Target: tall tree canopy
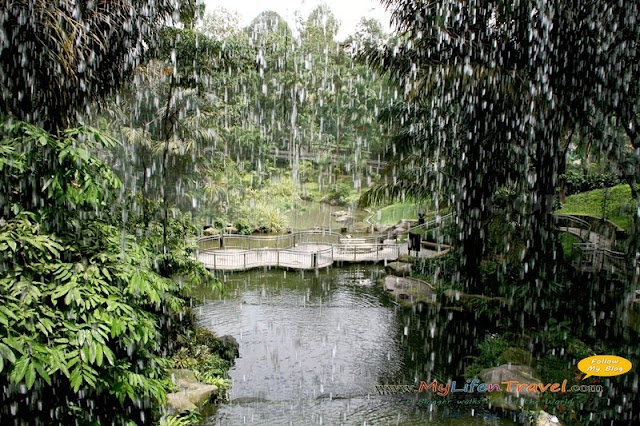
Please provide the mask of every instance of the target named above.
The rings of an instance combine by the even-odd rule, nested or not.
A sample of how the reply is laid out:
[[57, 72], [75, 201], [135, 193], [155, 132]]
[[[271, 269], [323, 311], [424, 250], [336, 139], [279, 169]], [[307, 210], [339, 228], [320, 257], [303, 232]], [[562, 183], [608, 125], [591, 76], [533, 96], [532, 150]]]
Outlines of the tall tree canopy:
[[[494, 193], [501, 186], [516, 188], [519, 195], [512, 206], [520, 225], [529, 231], [527, 249], [520, 257], [525, 259], [523, 271], [541, 290], [543, 279], [552, 279], [554, 254], [552, 210], [559, 166], [569, 135], [578, 128], [588, 131], [603, 122], [615, 122], [626, 129], [635, 148], [640, 147], [634, 134], [638, 115], [638, 42], [640, 35], [637, 3], [604, 1], [587, 2], [567, 0], [543, 2], [519, 1], [514, 2], [484, 1], [480, 2], [385, 0], [384, 4], [391, 9], [398, 32], [396, 42], [384, 48], [370, 48], [366, 58], [371, 65], [394, 78], [403, 90], [405, 107], [397, 110], [396, 123], [400, 130], [396, 151], [419, 153], [422, 170], [438, 172], [420, 176], [399, 175], [401, 186], [394, 192], [421, 197], [430, 187], [451, 193], [458, 220], [468, 284], [475, 284], [486, 241], [486, 220], [490, 216]], [[377, 192], [384, 195], [386, 188], [380, 187]]]

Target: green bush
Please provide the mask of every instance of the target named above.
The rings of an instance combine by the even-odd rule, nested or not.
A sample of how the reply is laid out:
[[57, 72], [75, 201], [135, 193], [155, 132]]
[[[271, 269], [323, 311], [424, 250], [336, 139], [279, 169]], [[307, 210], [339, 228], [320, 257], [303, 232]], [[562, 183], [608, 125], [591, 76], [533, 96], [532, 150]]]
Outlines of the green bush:
[[453, 250], [448, 253], [443, 255], [431, 258], [417, 258], [414, 270], [416, 275], [425, 279], [438, 287], [442, 287], [442, 284], [453, 284], [456, 278], [460, 262], [460, 255], [459, 251]]
[[566, 184], [566, 191], [567, 195], [570, 195], [591, 190], [612, 187], [621, 183], [619, 178], [615, 175], [606, 173], [592, 173], [584, 174], [583, 172], [576, 170], [571, 170], [559, 178], [564, 177]]
[[573, 245], [576, 243], [581, 243], [582, 241], [579, 237], [570, 233], [566, 232], [562, 232], [559, 236], [559, 242], [562, 249], [563, 257], [565, 261], [571, 262], [579, 253], [574, 249]]
[[176, 415], [170, 415], [164, 416], [160, 419], [159, 426], [188, 426], [199, 425], [202, 421], [202, 417], [199, 412], [195, 411], [189, 411]]
[[240, 218], [235, 221], [234, 225], [240, 235], [249, 235], [253, 233], [253, 228], [250, 224], [248, 219], [246, 218]]
[[193, 370], [197, 379], [204, 383], [216, 385], [219, 390], [218, 398], [222, 399], [227, 399], [227, 392], [230, 387], [230, 381], [226, 379], [228, 370], [234, 361], [236, 354], [229, 351], [229, 348], [210, 331], [200, 327], [196, 327], [196, 332], [176, 353], [172, 359], [173, 367], [189, 369]]
[[169, 245], [167, 253], [151, 251], [152, 243], [142, 245], [111, 223], [113, 216], [111, 209], [121, 184], [109, 168], [89, 154], [87, 148], [111, 142], [92, 129], [80, 128], [66, 130], [57, 137], [26, 123], [5, 121], [0, 128], [0, 193], [14, 195], [0, 198], [0, 264], [4, 268], [0, 283], [0, 385], [4, 390], [0, 395], [0, 417], [11, 416], [15, 421], [48, 424], [103, 424], [151, 421], [169, 386], [165, 370], [168, 364], [164, 357], [189, 318], [187, 305], [181, 294], [191, 280], [180, 283], [167, 277], [175, 273], [199, 282], [210, 277], [203, 267], [191, 258], [191, 250], [185, 243], [185, 227], [178, 224], [169, 233], [168, 243], [181, 234], [182, 245]]
[[489, 336], [477, 346], [478, 353], [474, 358], [473, 363], [466, 368], [464, 373], [465, 377], [470, 378], [477, 377], [482, 369], [498, 366], [506, 362], [501, 356], [509, 347], [514, 346], [507, 336]]
[[323, 198], [323, 201], [332, 201], [337, 204], [342, 205], [346, 203], [352, 192], [353, 188], [347, 184], [341, 182], [336, 184], [335, 184], [325, 198]]

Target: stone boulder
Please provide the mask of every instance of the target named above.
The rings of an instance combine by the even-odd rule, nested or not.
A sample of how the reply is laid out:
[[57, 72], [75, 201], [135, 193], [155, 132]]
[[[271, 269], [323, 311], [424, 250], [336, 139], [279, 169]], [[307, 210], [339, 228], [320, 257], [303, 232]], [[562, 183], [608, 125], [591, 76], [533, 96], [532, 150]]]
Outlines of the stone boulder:
[[397, 299], [413, 303], [421, 302], [426, 303], [431, 303], [435, 302], [435, 299], [432, 286], [428, 283], [414, 278], [387, 275], [384, 280], [384, 287], [385, 291], [395, 296]]
[[406, 232], [409, 228], [407, 226], [401, 225], [398, 225], [394, 226], [392, 231], [390, 232], [393, 234], [398, 234]]
[[205, 229], [204, 227], [203, 234], [206, 236], [210, 236], [219, 235], [220, 231], [212, 227], [206, 227]]
[[167, 411], [172, 414], [179, 414], [187, 411], [200, 410], [218, 395], [218, 387], [214, 385], [209, 385], [201, 383], [197, 380], [193, 371], [185, 369], [173, 369], [168, 371], [172, 380], [179, 389], [177, 392], [167, 394]]
[[391, 228], [392, 227], [387, 225], [381, 224], [375, 224], [374, 227], [374, 231], [379, 232], [384, 232], [382, 233], [389, 231]]
[[353, 228], [354, 232], [369, 232], [371, 228], [371, 225], [365, 222], [356, 222], [355, 224], [354, 222]]
[[218, 338], [221, 345], [220, 352], [221, 357], [233, 363], [235, 359], [239, 357], [239, 344], [233, 336], [229, 335], [225, 335]]
[[499, 356], [503, 359], [510, 364], [524, 365], [533, 366], [535, 360], [530, 352], [521, 348], [513, 347], [509, 347]]
[[533, 424], [537, 426], [562, 426], [558, 418], [554, 415], [552, 415], [542, 410], [541, 410], [534, 413], [535, 417]]
[[528, 391], [525, 387], [518, 392], [516, 386], [512, 385], [510, 391], [507, 391], [507, 385], [502, 383], [511, 381], [513, 382], [542, 385], [541, 381], [534, 369], [530, 366], [522, 365], [504, 364], [499, 366], [485, 369], [480, 372], [478, 376], [483, 382], [493, 384], [501, 384], [501, 392], [490, 392], [487, 395], [492, 405], [496, 407], [511, 410], [518, 410], [524, 407], [527, 409], [536, 408], [541, 394], [537, 391]]
[[342, 216], [336, 217], [334, 220], [339, 223], [344, 223], [353, 222], [355, 219], [355, 217], [350, 215], [344, 215]]
[[389, 262], [385, 267], [386, 272], [393, 275], [400, 276], [407, 276], [411, 274], [412, 267], [411, 263], [397, 262]]

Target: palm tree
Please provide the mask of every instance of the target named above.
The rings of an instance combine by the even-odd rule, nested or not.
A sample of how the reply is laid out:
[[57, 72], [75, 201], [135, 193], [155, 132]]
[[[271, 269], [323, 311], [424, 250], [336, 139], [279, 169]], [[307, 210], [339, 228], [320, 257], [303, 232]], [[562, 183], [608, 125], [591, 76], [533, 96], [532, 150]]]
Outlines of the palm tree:
[[0, 23], [3, 36], [0, 40], [0, 83], [3, 88], [1, 111], [14, 115], [18, 118], [42, 125], [47, 130], [55, 131], [67, 127], [80, 116], [87, 114], [85, 107], [97, 98], [110, 94], [120, 87], [143, 60], [154, 40], [157, 28], [171, 17], [174, 10], [174, 2], [170, 0], [159, 0], [151, 3], [145, 0], [59, 0], [52, 2], [45, 0], [7, 0], [0, 15]]

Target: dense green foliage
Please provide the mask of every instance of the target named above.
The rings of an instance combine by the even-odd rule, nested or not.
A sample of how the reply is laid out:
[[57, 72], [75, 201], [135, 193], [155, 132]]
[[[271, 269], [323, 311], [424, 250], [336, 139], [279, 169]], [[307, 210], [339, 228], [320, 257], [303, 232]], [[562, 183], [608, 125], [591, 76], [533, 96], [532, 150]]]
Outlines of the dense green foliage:
[[[513, 343], [502, 337], [480, 344], [475, 369], [510, 360], [504, 353], [513, 344], [536, 355], [549, 380], [560, 380], [559, 371], [592, 351], [570, 333], [596, 334], [569, 323], [571, 315], [596, 323], [590, 299], [571, 306], [574, 298], [586, 297], [580, 282], [559, 260], [570, 260], [574, 238], [564, 236], [557, 245], [551, 215], [555, 195], [607, 187], [567, 197], [560, 212], [603, 217], [631, 231], [630, 253], [635, 254], [640, 238], [637, 211], [639, 95], [636, 2], [475, 2], [384, 0], [394, 11], [399, 33], [389, 41], [375, 21], [363, 20], [357, 32], [341, 44], [336, 41], [338, 22], [325, 5], [315, 8], [296, 33], [274, 12], [263, 12], [242, 32], [222, 20], [198, 25], [203, 8], [195, 1], [34, 1], [9, 1], [0, 20], [0, 81], [3, 87], [0, 109], [0, 416], [18, 423], [65, 424], [148, 423], [154, 421], [167, 391], [174, 389], [165, 372], [169, 366], [195, 369], [198, 379], [228, 389], [224, 374], [233, 360], [213, 335], [194, 329], [186, 295], [191, 286], [212, 283], [209, 273], [194, 258], [195, 248], [186, 241], [200, 234], [202, 224], [243, 233], [284, 231], [288, 225], [282, 215], [304, 198], [349, 205], [376, 175], [365, 160], [389, 156], [386, 174], [361, 200], [370, 203], [391, 199], [416, 201], [382, 209], [379, 221], [393, 223], [418, 213], [415, 205], [429, 205], [429, 212], [450, 208], [456, 213], [455, 225], [427, 237], [459, 244], [457, 249], [437, 259], [418, 260], [415, 272], [430, 279], [440, 293], [451, 286], [484, 293], [468, 304], [481, 319], [497, 319], [496, 327], [515, 333], [532, 328]], [[602, 281], [611, 288], [601, 299], [614, 312], [628, 286], [605, 274], [593, 277], [593, 294]], [[566, 164], [571, 156], [599, 161], [597, 173], [579, 173]], [[165, 424], [184, 424], [199, 417], [194, 414], [163, 419]], [[95, 115], [92, 100], [115, 93]], [[291, 172], [278, 173], [275, 163], [286, 161]], [[101, 131], [74, 122], [94, 121]], [[167, 25], [179, 16], [183, 26]], [[353, 61], [353, 55], [361, 55], [367, 64]], [[384, 145], [387, 128], [394, 136]], [[549, 314], [566, 317], [546, 321]]]
[[[525, 231], [525, 251], [520, 263], [532, 289], [553, 278], [555, 264], [554, 201], [572, 143], [577, 139], [580, 156], [596, 154], [615, 167], [625, 179], [637, 179], [637, 174], [628, 167], [638, 155], [630, 147], [640, 147], [636, 129], [639, 108], [638, 61], [636, 45], [640, 34], [634, 17], [638, 12], [637, 4], [598, 1], [589, 3], [566, 1], [545, 2], [465, 2], [437, 1], [417, 3], [410, 0], [385, 0], [385, 4], [391, 9], [398, 31], [395, 39], [383, 46], [375, 45], [365, 50], [362, 59], [396, 82], [404, 96], [381, 117], [392, 123], [394, 158], [389, 163], [385, 178], [362, 198], [368, 203], [388, 199], [449, 199], [455, 213], [463, 255], [461, 273], [466, 286], [478, 291], [479, 266], [488, 249], [488, 225], [497, 208], [519, 220], [519, 230]], [[509, 202], [498, 207], [496, 194], [505, 189], [514, 193]]]
[[173, 368], [188, 369], [193, 370], [197, 379], [201, 382], [208, 384], [216, 385], [218, 389], [217, 399], [221, 400], [228, 400], [227, 392], [230, 387], [230, 381], [225, 378], [226, 373], [235, 360], [237, 354], [227, 346], [211, 332], [200, 327], [196, 327], [195, 331], [181, 347], [177, 349], [171, 360]]
[[[223, 15], [215, 19], [211, 17], [190, 29], [165, 28], [159, 31], [154, 60], [136, 69], [132, 83], [105, 111], [96, 124], [124, 142], [122, 146], [106, 154], [129, 192], [140, 192], [146, 200], [137, 206], [160, 201], [175, 205], [183, 211], [189, 211], [205, 225], [221, 222], [232, 225], [241, 232], [286, 230], [281, 203], [264, 202], [263, 189], [273, 186], [270, 181], [278, 175], [276, 162], [287, 161], [295, 185], [317, 183], [317, 192], [309, 192], [305, 197], [336, 204], [353, 203], [359, 191], [375, 175], [364, 162], [370, 156], [379, 155], [383, 136], [375, 115], [393, 96], [384, 79], [378, 78], [365, 66], [354, 61], [346, 47], [339, 45], [335, 38], [338, 25], [329, 9], [323, 6], [315, 9], [304, 23], [302, 31], [296, 36], [284, 20], [274, 12], [262, 12], [242, 31], [230, 31]], [[374, 21], [365, 21], [348, 42], [355, 47], [360, 39], [382, 39], [384, 35]], [[271, 153], [279, 149], [287, 150], [283, 156], [271, 157]], [[298, 161], [299, 156], [310, 159]]]
[[566, 184], [567, 195], [571, 195], [596, 189], [612, 187], [620, 183], [619, 177], [611, 174], [587, 174], [574, 170], [570, 170], [564, 177]]
[[[163, 401], [167, 379], [164, 372], [167, 363], [164, 359], [181, 327], [181, 319], [188, 308], [180, 295], [184, 285], [208, 279], [208, 274], [201, 265], [189, 258], [189, 250], [177, 248], [170, 253], [172, 269], [158, 273], [158, 264], [148, 246], [139, 244], [117, 226], [119, 217], [113, 220], [110, 209], [119, 191], [120, 182], [107, 166], [89, 155], [87, 149], [104, 142], [114, 144], [92, 129], [78, 128], [67, 130], [59, 138], [24, 122], [5, 120], [2, 126], [0, 144], [3, 195], [10, 195], [1, 199], [0, 263], [4, 266], [0, 283], [0, 380], [7, 391], [2, 394], [0, 413], [22, 419], [64, 423], [100, 423], [129, 420], [143, 422], [152, 420], [152, 409]], [[177, 274], [186, 276], [182, 282], [167, 277]]]

